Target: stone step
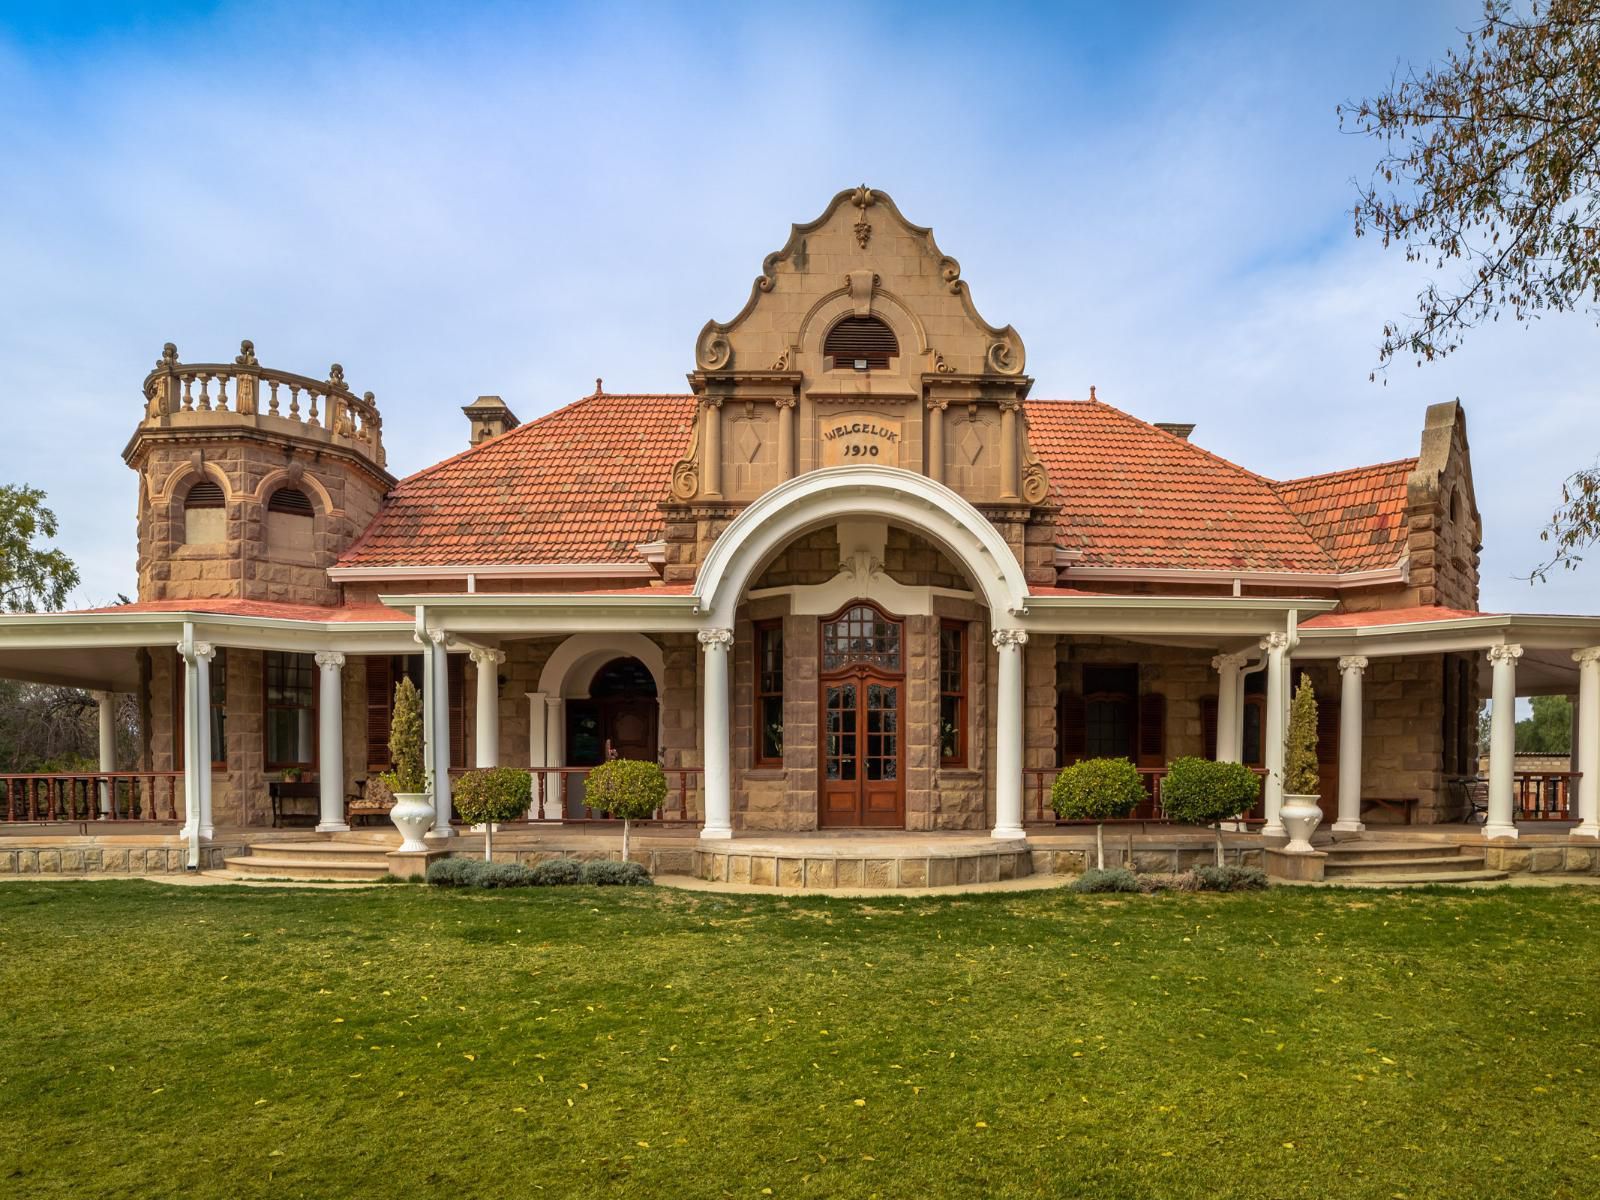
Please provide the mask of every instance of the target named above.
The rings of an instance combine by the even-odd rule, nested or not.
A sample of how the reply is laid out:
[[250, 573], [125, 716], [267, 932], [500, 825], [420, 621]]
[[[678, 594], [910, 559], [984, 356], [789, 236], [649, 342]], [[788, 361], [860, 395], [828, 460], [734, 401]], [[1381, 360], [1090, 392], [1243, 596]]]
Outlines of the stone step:
[[1345, 861], [1360, 861], [1404, 856], [1411, 859], [1434, 858], [1451, 858], [1462, 853], [1462, 848], [1451, 842], [1361, 842], [1357, 843], [1331, 844], [1317, 847], [1328, 852], [1330, 865], [1334, 860]]
[[1375, 886], [1441, 884], [1456, 884], [1499, 881], [1509, 878], [1509, 872], [1485, 869], [1420, 873], [1406, 873], [1400, 870], [1392, 874], [1386, 872], [1369, 874], [1340, 875], [1329, 881], [1342, 885], [1370, 885]]
[[1377, 873], [1396, 869], [1416, 874], [1478, 869], [1484, 866], [1484, 854], [1478, 853], [1423, 857], [1405, 855], [1366, 858], [1356, 861], [1339, 861], [1330, 857], [1324, 864], [1324, 877], [1344, 877], [1352, 874]]
[[330, 879], [341, 880], [377, 880], [389, 873], [386, 859], [378, 862], [344, 863], [315, 857], [298, 859], [286, 857], [265, 860], [252, 856], [226, 857], [223, 869], [254, 878]]
[[250, 858], [264, 862], [285, 860], [302, 861], [322, 861], [332, 864], [355, 865], [380, 865], [387, 869], [386, 861], [387, 847], [316, 841], [257, 843], [250, 847]]

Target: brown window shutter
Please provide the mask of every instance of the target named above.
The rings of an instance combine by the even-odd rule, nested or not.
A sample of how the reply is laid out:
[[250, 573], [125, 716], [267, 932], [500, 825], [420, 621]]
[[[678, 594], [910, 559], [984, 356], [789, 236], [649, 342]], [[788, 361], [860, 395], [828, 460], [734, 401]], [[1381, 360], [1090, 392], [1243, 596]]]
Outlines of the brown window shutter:
[[1082, 760], [1086, 754], [1087, 740], [1085, 703], [1081, 695], [1069, 692], [1061, 692], [1058, 697], [1058, 765], [1065, 766]]
[[367, 764], [369, 772], [387, 770], [392, 764], [388, 745], [393, 698], [394, 674], [392, 662], [388, 656], [367, 656], [365, 660], [367, 709]]
[[449, 716], [450, 766], [455, 767], [465, 767], [465, 660], [463, 655], [448, 655], [447, 661]]
[[1159, 767], [1165, 765], [1166, 737], [1166, 696], [1158, 693], [1145, 693], [1140, 697], [1138, 715], [1138, 765], [1142, 767]]
[[1340, 712], [1337, 698], [1319, 698], [1317, 726], [1318, 740], [1318, 765], [1329, 765], [1338, 763], [1340, 734]]
[[1202, 698], [1201, 707], [1203, 742], [1203, 753], [1206, 758], [1215, 760], [1217, 756], [1218, 742], [1218, 715], [1219, 711], [1218, 698], [1212, 694]]

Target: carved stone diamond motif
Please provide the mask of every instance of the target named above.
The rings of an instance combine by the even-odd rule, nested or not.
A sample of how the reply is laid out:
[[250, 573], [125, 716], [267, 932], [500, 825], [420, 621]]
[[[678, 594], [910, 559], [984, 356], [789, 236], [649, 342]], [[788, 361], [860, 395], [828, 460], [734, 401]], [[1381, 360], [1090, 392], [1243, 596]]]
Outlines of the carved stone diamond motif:
[[983, 440], [978, 433], [974, 423], [968, 422], [957, 439], [957, 449], [965, 458], [969, 465], [975, 465], [982, 452], [983, 446]]
[[760, 451], [762, 443], [761, 435], [755, 427], [755, 422], [748, 420], [738, 422], [738, 430], [734, 438], [734, 449], [744, 462], [753, 463]]

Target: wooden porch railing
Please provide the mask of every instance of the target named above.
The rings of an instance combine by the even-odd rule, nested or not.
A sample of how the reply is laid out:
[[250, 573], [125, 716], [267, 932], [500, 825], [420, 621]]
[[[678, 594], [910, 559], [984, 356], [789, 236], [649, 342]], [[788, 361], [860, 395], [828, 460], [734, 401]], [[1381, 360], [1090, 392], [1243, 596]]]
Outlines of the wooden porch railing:
[[[1051, 789], [1060, 768], [1046, 770], [1030, 769], [1024, 771], [1024, 822], [1029, 824], [1065, 826], [1074, 825], [1091, 825], [1099, 823], [1069, 820], [1058, 817], [1051, 806]], [[1173, 823], [1164, 813], [1161, 804], [1161, 788], [1167, 772], [1164, 768], [1139, 768], [1138, 772], [1145, 786], [1147, 800], [1125, 818], [1104, 824], [1133, 823]], [[1259, 801], [1241, 819], [1244, 824], [1258, 824], [1264, 821], [1263, 801]], [[1258, 777], [1264, 778], [1267, 772], [1261, 768], [1251, 768]]]
[[136, 771], [132, 772], [95, 772], [0, 775], [0, 821], [17, 823], [109, 821], [179, 822], [183, 771]]
[[[545, 767], [532, 769], [533, 800], [531, 811], [539, 815], [528, 820], [527, 824], [550, 824], [584, 822], [607, 822], [617, 819], [585, 804], [577, 806], [581, 815], [569, 816], [574, 807], [572, 801], [581, 798], [583, 784], [593, 767]], [[668, 790], [665, 802], [649, 820], [634, 823], [661, 826], [698, 824], [699, 819], [692, 811], [690, 801], [699, 794], [701, 769], [665, 769]], [[546, 798], [553, 795], [562, 801], [557, 806], [562, 816], [546, 819]], [[450, 773], [453, 780], [466, 773], [466, 769], [452, 768]], [[459, 823], [461, 818], [456, 814], [454, 821]]]
[[1514, 814], [1518, 820], [1549, 820], [1562, 821], [1574, 819], [1570, 802], [1574, 786], [1581, 773], [1572, 771], [1515, 771], [1513, 777]]

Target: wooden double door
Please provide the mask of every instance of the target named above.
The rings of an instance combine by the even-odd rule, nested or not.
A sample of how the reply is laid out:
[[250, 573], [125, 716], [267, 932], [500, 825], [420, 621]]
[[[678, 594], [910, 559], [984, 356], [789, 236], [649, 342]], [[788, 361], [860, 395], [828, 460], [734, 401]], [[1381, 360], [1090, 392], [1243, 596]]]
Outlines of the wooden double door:
[[824, 828], [904, 828], [905, 822], [904, 757], [904, 678], [900, 622], [868, 604], [856, 603], [822, 623], [819, 710], [822, 747], [819, 793], [819, 825]]

